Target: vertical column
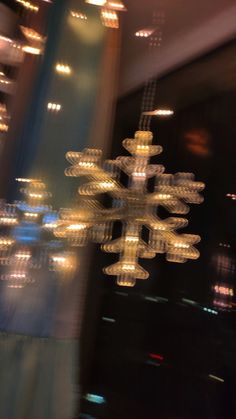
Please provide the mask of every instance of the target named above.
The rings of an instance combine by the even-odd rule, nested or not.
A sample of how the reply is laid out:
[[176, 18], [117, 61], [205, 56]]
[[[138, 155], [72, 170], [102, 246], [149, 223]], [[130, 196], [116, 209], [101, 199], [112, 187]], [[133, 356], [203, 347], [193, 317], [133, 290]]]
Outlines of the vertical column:
[[[66, 166], [65, 153], [71, 149], [81, 149], [88, 143], [92, 122], [94, 115], [97, 91], [100, 80], [100, 76], [105, 31], [100, 21], [98, 8], [94, 7], [89, 7], [82, 1], [73, 0], [56, 2], [55, 3], [51, 19], [46, 50], [31, 106], [31, 110], [22, 133], [21, 143], [17, 155], [15, 176], [34, 176], [44, 178], [49, 184], [49, 189], [53, 192], [54, 202], [60, 206], [65, 206], [71, 199], [73, 182], [69, 182], [64, 176], [64, 170]], [[84, 19], [76, 16], [87, 16]]]

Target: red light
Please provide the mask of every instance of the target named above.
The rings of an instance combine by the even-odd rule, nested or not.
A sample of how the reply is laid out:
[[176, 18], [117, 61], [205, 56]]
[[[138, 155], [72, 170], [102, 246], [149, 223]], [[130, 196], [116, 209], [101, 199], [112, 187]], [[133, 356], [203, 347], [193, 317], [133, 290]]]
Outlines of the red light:
[[151, 353], [149, 354], [150, 358], [155, 359], [161, 361], [165, 360], [164, 359], [164, 357], [163, 356], [158, 354]]

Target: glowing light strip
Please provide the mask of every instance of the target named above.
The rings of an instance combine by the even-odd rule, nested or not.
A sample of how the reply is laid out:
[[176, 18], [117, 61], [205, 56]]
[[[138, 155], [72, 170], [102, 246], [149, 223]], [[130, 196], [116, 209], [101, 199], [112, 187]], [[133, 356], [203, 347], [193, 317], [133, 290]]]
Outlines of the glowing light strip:
[[158, 109], [156, 110], [143, 112], [142, 114], [144, 115], [155, 116], [170, 116], [174, 114], [174, 111], [169, 109]]
[[16, 0], [16, 2], [20, 4], [27, 9], [34, 12], [38, 12], [39, 8], [39, 7], [33, 4], [28, 1], [22, 0]]
[[59, 112], [61, 109], [61, 105], [56, 103], [51, 103], [50, 101], [47, 105], [47, 109], [51, 111], [54, 111]]
[[44, 39], [42, 35], [41, 35], [37, 32], [31, 28], [29, 28], [24, 26], [20, 26], [21, 29], [24, 35], [28, 38], [33, 39], [31, 40], [43, 41], [43, 39]]
[[11, 82], [7, 80], [1, 79], [0, 78], [0, 83], [3, 84], [10, 84]]
[[26, 178], [16, 178], [15, 180], [18, 182], [31, 183], [29, 182], [38, 181], [36, 179]]
[[22, 50], [27, 53], [35, 55], [40, 55], [42, 52], [43, 51], [39, 48], [34, 47], [27, 45], [26, 45], [22, 47]]
[[223, 383], [224, 381], [225, 380], [221, 378], [211, 374], [209, 374], [209, 378], [211, 378], [215, 380]]
[[90, 402], [98, 404], [102, 404], [106, 402], [106, 399], [102, 396], [94, 394], [89, 393], [88, 392], [84, 398]]
[[55, 67], [56, 72], [60, 74], [64, 74], [67, 75], [71, 74], [71, 69], [69, 65], [65, 65], [60, 63], [57, 63]]
[[106, 0], [86, 0], [86, 3], [99, 6], [104, 6], [106, 4]]
[[106, 7], [108, 7], [114, 10], [121, 11], [125, 11], [127, 10], [123, 3], [120, 1], [110, 1], [108, 0], [106, 4]]
[[1, 40], [11, 43], [13, 42], [13, 40], [4, 36], [0, 35], [0, 40]]
[[135, 32], [135, 36], [137, 37], [146, 38], [150, 36], [155, 30], [156, 29], [150, 29], [146, 28], [148, 29], [142, 29]]
[[78, 12], [71, 10], [70, 13], [71, 16], [75, 18], [83, 20], [87, 20], [87, 17], [84, 13]]
[[102, 320], [113, 323], [115, 323], [115, 319], [107, 317], [102, 317]]

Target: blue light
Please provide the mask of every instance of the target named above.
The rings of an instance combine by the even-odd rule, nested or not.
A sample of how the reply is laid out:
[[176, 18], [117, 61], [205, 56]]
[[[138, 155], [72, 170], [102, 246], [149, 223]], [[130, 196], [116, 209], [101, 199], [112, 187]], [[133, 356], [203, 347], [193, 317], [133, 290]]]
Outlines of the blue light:
[[13, 237], [16, 241], [21, 243], [32, 244], [38, 242], [40, 238], [40, 230], [39, 226], [35, 223], [29, 222], [22, 222], [20, 226], [15, 227], [12, 232]]
[[85, 397], [86, 400], [92, 403], [101, 404], [102, 404], [106, 403], [106, 399], [102, 396], [100, 396], [95, 394], [87, 393]]
[[19, 202], [21, 203], [17, 203], [17, 205], [16, 205], [18, 209], [24, 212], [28, 212], [41, 213], [48, 211], [48, 207], [46, 206], [41, 206], [33, 207], [24, 202]]
[[62, 242], [57, 240], [52, 240], [54, 241], [50, 241], [48, 244], [49, 247], [52, 248], [57, 248], [55, 249], [61, 248], [63, 247], [63, 243]]
[[46, 213], [43, 217], [43, 224], [48, 224], [53, 223], [59, 219], [59, 216], [57, 212], [52, 212], [50, 213]]
[[208, 307], [203, 307], [203, 310], [209, 313], [216, 315], [218, 315], [218, 312], [212, 309], [206, 308]]

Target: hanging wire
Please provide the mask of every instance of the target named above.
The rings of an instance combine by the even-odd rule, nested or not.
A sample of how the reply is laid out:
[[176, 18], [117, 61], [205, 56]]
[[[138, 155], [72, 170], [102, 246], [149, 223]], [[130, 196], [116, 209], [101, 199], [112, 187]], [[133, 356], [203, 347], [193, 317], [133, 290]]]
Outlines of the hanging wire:
[[[152, 115], [144, 115], [144, 112], [152, 111], [154, 107], [157, 84], [157, 79], [152, 77], [147, 79], [144, 85], [144, 89], [143, 94], [141, 106], [141, 112], [139, 120], [139, 130], [147, 131], [150, 130], [150, 126], [152, 117]], [[162, 35], [161, 26], [164, 22], [164, 14], [161, 12], [153, 11], [152, 23], [154, 27], [155, 25], [154, 32], [150, 35], [149, 40], [148, 49], [150, 53], [157, 49], [160, 45], [162, 39]]]

